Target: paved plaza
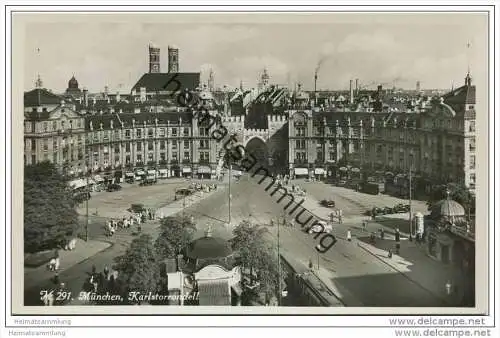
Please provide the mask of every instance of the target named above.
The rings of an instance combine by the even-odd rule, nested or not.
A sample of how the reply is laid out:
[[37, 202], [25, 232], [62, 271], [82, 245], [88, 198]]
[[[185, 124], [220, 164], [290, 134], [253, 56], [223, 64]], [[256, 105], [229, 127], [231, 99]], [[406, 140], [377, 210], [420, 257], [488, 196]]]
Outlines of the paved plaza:
[[[338, 237], [338, 243], [324, 254], [319, 254], [315, 248], [318, 244], [318, 240], [296, 227], [280, 227], [280, 247], [305, 264], [312, 261], [320, 265], [319, 275], [347, 306], [442, 306], [447, 304], [436, 292], [431, 292], [422, 280], [433, 275], [438, 265], [426, 265], [419, 268], [419, 281], [414, 281], [357, 244], [357, 240], [349, 242], [344, 239], [347, 227], [360, 227], [362, 221], [355, 223], [347, 222], [334, 228], [334, 232]], [[252, 178], [245, 174], [238, 182], [232, 182], [230, 191], [227, 184], [222, 184], [218, 190], [207, 196], [196, 197], [184, 208], [181, 200], [167, 205], [171, 201], [177, 183], [146, 187], [124, 187], [123, 191], [112, 193], [102, 193], [92, 198], [91, 206], [99, 208], [99, 216], [113, 216], [116, 212], [126, 209], [132, 203], [143, 203], [152, 207], [162, 207], [166, 215], [178, 212], [184, 212], [194, 217], [198, 230], [195, 237], [202, 237], [208, 225], [212, 226], [213, 235], [228, 239], [232, 237], [232, 227], [228, 225], [230, 216], [232, 226], [245, 219], [267, 226], [269, 230], [269, 240], [277, 245], [277, 226], [268, 226], [271, 219], [277, 220], [283, 213], [283, 204], [278, 204], [279, 193], [272, 197], [265, 190], [265, 186], [257, 183], [258, 177]], [[317, 198], [333, 198], [347, 215], [358, 216], [361, 211], [376, 206], [383, 206], [405, 202], [391, 197], [371, 196], [352, 191], [346, 192], [319, 182], [314, 183], [303, 183], [308, 193], [307, 200], [311, 206]], [[63, 270], [59, 277], [77, 294], [80, 290], [87, 274], [94, 264], [100, 271], [107, 265], [112, 265], [113, 258], [123, 253], [134, 237], [131, 231], [123, 230], [110, 239], [100, 238], [111, 241], [112, 246], [88, 259], [71, 267], [64, 267], [65, 263], [62, 259]], [[25, 293], [25, 305], [33, 305], [38, 302], [39, 289], [51, 281], [43, 280], [35, 287], [28, 288]], [[150, 221], [143, 226], [143, 232], [156, 236], [158, 231], [158, 222]], [[178, 182], [179, 186], [187, 185], [187, 182]]]

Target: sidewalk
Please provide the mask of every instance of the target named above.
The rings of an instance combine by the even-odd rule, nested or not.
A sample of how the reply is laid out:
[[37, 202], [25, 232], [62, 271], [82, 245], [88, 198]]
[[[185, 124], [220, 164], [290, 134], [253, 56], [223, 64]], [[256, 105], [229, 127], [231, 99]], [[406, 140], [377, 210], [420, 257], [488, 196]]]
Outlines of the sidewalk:
[[445, 284], [449, 281], [455, 280], [456, 274], [456, 270], [451, 266], [440, 263], [427, 256], [424, 250], [423, 244], [420, 246], [414, 242], [404, 241], [400, 242], [401, 247], [399, 255], [393, 254], [392, 258], [388, 258], [388, 249], [394, 249], [395, 242], [392, 240], [383, 240], [377, 239], [377, 242], [373, 245], [366, 243], [359, 239], [356, 244], [361, 248], [403, 275], [410, 280], [417, 284], [437, 298], [442, 300], [444, 305], [453, 305], [453, 299], [446, 295]]
[[[110, 247], [112, 244], [108, 242], [93, 240], [86, 242], [78, 238], [75, 249], [71, 251], [60, 250], [59, 252], [61, 265], [59, 272], [60, 273]], [[38, 285], [41, 280], [45, 280], [54, 277], [54, 272], [48, 270], [45, 263], [41, 266], [34, 268], [24, 267], [24, 288], [26, 289]]]

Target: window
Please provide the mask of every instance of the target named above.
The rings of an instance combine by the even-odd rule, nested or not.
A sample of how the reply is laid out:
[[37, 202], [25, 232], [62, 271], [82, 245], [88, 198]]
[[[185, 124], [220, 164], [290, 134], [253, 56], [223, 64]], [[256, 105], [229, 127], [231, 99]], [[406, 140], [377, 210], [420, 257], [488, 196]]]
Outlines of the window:
[[151, 151], [154, 149], [154, 145], [152, 141], [151, 141], [149, 142], [148, 143], [148, 150]]
[[138, 142], [140, 143], [137, 143], [137, 151], [142, 151], [142, 143]]
[[130, 164], [130, 159], [131, 159], [130, 155], [126, 155], [125, 160], [126, 164]]
[[56, 150], [57, 150], [58, 146], [58, 144], [57, 139], [54, 139], [53, 142], [53, 149]]
[[476, 145], [475, 138], [471, 138], [470, 140], [469, 149], [471, 151], [475, 151], [476, 149]]
[[139, 154], [137, 156], [137, 162], [142, 162], [142, 156], [143, 155]]
[[296, 148], [299, 149], [305, 149], [305, 140], [296, 140]]
[[53, 131], [57, 130], [57, 122], [55, 121], [53, 121], [52, 129]]
[[136, 132], [136, 137], [138, 138], [142, 138], [142, 131], [141, 129], [137, 129]]
[[323, 152], [319, 152], [318, 150], [317, 155], [317, 161], [321, 161], [325, 160], [323, 158]]
[[475, 121], [471, 120], [469, 124], [469, 132], [475, 132]]
[[[31, 150], [34, 151], [36, 150], [36, 140], [32, 139], [31, 142]], [[32, 163], [34, 163], [33, 161]]]
[[330, 152], [329, 155], [329, 159], [331, 160], [335, 160], [335, 153], [334, 152]]
[[71, 120], [69, 120], [69, 129], [73, 129], [73, 121]]
[[200, 161], [202, 163], [208, 163], [209, 161], [209, 152], [204, 152], [204, 151], [199, 153]]
[[190, 152], [184, 152], [184, 160], [189, 160], [190, 158]]
[[65, 121], [61, 121], [61, 129], [63, 129], [64, 131], [65, 127]]
[[159, 131], [159, 136], [161, 137], [165, 137], [165, 128], [160, 128]]
[[45, 122], [43, 124], [43, 132], [47, 132], [48, 130], [48, 124], [49, 123]]
[[114, 153], [115, 151], [115, 155], [116, 154], [120, 153], [120, 147], [119, 146], [115, 146]]
[[477, 176], [473, 173], [474, 174], [470, 174], [469, 178], [470, 182], [470, 184], [475, 185], [476, 177]]
[[178, 144], [177, 140], [173, 140], [172, 143], [172, 149], [177, 149]]
[[184, 127], [183, 132], [184, 137], [188, 137], [189, 135], [189, 128], [185, 128]]
[[200, 129], [199, 127], [199, 132], [200, 136], [209, 136], [209, 128], [201, 127]]
[[148, 138], [153, 138], [154, 136], [154, 130], [151, 128], [149, 128], [148, 131]]
[[475, 155], [471, 155], [470, 158], [470, 169], [475, 169], [476, 165], [476, 159]]
[[32, 155], [31, 158], [31, 163], [34, 164], [36, 163], [36, 155]]
[[184, 149], [189, 149], [190, 141], [188, 140], [184, 140]]
[[119, 130], [115, 130], [114, 133], [114, 138], [115, 140], [119, 140], [120, 138]]
[[200, 140], [200, 143], [199, 148], [201, 149], [205, 149], [209, 148], [209, 141], [207, 140]]
[[130, 139], [131, 137], [131, 130], [127, 130], [129, 129], [125, 130], [125, 137], [126, 139]]
[[172, 155], [172, 160], [175, 162], [179, 161], [178, 160], [178, 154], [177, 152], [173, 152]]
[[295, 135], [300, 136], [305, 136], [305, 127], [297, 127], [296, 130], [297, 134]]
[[177, 128], [172, 128], [172, 135], [173, 137], [177, 137]]
[[161, 150], [165, 150], [165, 141], [160, 141], [160, 148]]
[[160, 161], [163, 161], [161, 162], [165, 161], [166, 157], [165, 153], [160, 153]]
[[126, 152], [130, 152], [130, 150], [131, 146], [129, 142], [128, 141], [125, 145], [125, 150]]

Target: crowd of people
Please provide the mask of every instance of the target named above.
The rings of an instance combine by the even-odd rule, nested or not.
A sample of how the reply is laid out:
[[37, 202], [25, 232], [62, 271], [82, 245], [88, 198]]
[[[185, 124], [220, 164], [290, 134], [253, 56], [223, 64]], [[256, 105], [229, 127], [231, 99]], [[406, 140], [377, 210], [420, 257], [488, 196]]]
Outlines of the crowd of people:
[[158, 218], [157, 209], [147, 208], [138, 212], [134, 212], [130, 215], [121, 219], [111, 219], [106, 221], [105, 228], [106, 235], [109, 237], [113, 236], [115, 232], [119, 229], [128, 229], [136, 225], [139, 232], [141, 231], [141, 224], [146, 222], [149, 220], [154, 220]]

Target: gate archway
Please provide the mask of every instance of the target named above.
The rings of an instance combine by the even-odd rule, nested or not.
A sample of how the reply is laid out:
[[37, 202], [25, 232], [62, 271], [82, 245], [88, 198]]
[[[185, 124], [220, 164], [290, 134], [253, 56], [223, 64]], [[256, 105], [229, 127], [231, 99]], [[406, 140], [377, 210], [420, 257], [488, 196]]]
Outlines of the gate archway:
[[257, 161], [257, 165], [264, 167], [269, 167], [269, 153], [267, 145], [260, 137], [255, 136], [247, 141], [245, 148], [246, 153], [252, 155]]

